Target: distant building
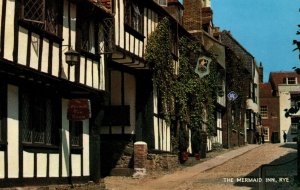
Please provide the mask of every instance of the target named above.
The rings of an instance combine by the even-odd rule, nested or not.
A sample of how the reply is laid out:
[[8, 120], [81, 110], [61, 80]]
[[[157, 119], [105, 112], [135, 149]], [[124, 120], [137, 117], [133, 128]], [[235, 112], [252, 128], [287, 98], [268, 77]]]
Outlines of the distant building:
[[260, 107], [261, 111], [262, 123], [264, 130], [265, 136], [270, 139], [271, 142], [284, 142], [283, 137], [283, 133], [286, 132], [287, 134], [287, 142], [292, 142], [296, 140], [297, 132], [297, 126], [299, 122], [300, 118], [300, 112], [293, 113], [288, 118], [286, 115], [286, 110], [298, 107], [298, 101], [300, 94], [300, 77], [297, 73], [293, 72], [271, 72], [269, 78], [269, 82], [260, 85], [261, 93], [261, 105]]

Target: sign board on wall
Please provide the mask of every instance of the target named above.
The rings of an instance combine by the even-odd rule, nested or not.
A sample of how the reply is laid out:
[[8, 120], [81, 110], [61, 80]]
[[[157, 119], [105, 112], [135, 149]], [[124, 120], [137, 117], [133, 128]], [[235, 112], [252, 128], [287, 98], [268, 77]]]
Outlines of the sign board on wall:
[[88, 119], [91, 117], [91, 110], [90, 101], [87, 99], [71, 99], [73, 100], [69, 100], [68, 108], [67, 113], [67, 119], [70, 120], [75, 121], [79, 121], [83, 120]]

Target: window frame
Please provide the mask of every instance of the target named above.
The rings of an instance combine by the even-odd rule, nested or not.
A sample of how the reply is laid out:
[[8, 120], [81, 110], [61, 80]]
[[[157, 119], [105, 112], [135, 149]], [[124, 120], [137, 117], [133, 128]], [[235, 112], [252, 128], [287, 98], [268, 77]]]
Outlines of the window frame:
[[[61, 107], [59, 103], [59, 97], [51, 94], [51, 92], [44, 90], [42, 92], [34, 89], [41, 89], [39, 88], [29, 88], [20, 88], [19, 94], [20, 104], [20, 109], [19, 113], [21, 132], [21, 141], [23, 145], [31, 146], [46, 147], [58, 147], [61, 140], [60, 137], [60, 130], [61, 126], [60, 117]], [[46, 121], [37, 121], [36, 119], [38, 114]], [[37, 136], [44, 141], [38, 141]], [[42, 112], [38, 113], [39, 109]], [[38, 105], [34, 104], [38, 102]]]
[[297, 81], [297, 77], [288, 77], [284, 78], [284, 83], [290, 85], [297, 84], [298, 82]]
[[[41, 34], [46, 36], [52, 38], [57, 41], [61, 41], [62, 33], [62, 10], [62, 5], [59, 0], [30, 0], [37, 2], [36, 4], [40, 4], [42, 1], [43, 5], [44, 3], [42, 12], [41, 19], [31, 19], [26, 16], [26, 11], [25, 2], [28, 4], [29, 0], [20, 0], [18, 1], [19, 5], [19, 22], [20, 26], [27, 28], [28, 30], [32, 30], [38, 34]], [[54, 8], [51, 10], [55, 10], [54, 13], [52, 11], [52, 17], [47, 18], [47, 12], [50, 8]], [[49, 17], [51, 13], [48, 12]], [[48, 29], [51, 27], [53, 30]], [[50, 4], [53, 7], [49, 7]], [[54, 27], [55, 29], [52, 28]], [[55, 38], [60, 38], [58, 39]]]
[[[143, 7], [139, 2], [141, 1], [135, 0], [124, 0], [124, 19], [125, 29], [126, 27], [128, 31], [129, 30], [133, 33], [136, 33], [136, 35], [141, 35], [143, 36], [144, 29], [143, 14], [144, 14]], [[138, 10], [139, 14], [134, 20], [135, 13], [138, 14], [137, 11]], [[137, 19], [138, 26], [135, 25], [135, 19]], [[132, 29], [130, 30], [129, 28], [128, 30], [128, 27]], [[137, 8], [139, 9], [136, 9]]]
[[74, 148], [82, 148], [83, 146], [83, 121], [69, 121], [69, 125], [71, 137], [71, 147]]
[[290, 128], [291, 130], [291, 134], [298, 134], [298, 125], [300, 121], [300, 118], [298, 117], [292, 117], [291, 120], [291, 124]]
[[[77, 13], [76, 18], [77, 16], [76, 33], [76, 50], [82, 53], [93, 55], [98, 55], [99, 53], [98, 41], [99, 25], [101, 23], [97, 23], [97, 20], [95, 19], [95, 15], [91, 14], [92, 10], [91, 9], [86, 3], [82, 3], [77, 6]], [[85, 29], [86, 27], [90, 28], [86, 31]]]
[[269, 131], [270, 131], [269, 127], [265, 127], [264, 125], [263, 129], [264, 139], [266, 141], [270, 141], [269, 134], [270, 134]]
[[[268, 106], [262, 106], [264, 105], [260, 106], [260, 110], [261, 118], [264, 119], [268, 118]], [[265, 108], [265, 110], [262, 109]]]
[[291, 130], [291, 134], [298, 134], [298, 123], [291, 123], [291, 128], [290, 126]]

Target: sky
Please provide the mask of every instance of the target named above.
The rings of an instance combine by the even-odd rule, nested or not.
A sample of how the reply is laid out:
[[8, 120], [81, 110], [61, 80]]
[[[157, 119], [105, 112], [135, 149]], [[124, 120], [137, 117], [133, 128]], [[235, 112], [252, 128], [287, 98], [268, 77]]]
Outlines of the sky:
[[244, 48], [248, 50], [256, 60], [257, 64], [262, 63], [264, 70], [264, 82], [268, 81], [270, 72], [289, 71], [293, 71], [292, 67], [300, 67], [299, 52], [293, 50], [296, 46], [292, 43], [294, 39], [300, 40], [300, 35], [296, 35], [300, 21], [300, 11], [299, 13], [300, 4], [300, 0], [211, 0], [211, 5], [213, 12], [213, 22], [214, 26], [218, 26], [222, 30], [230, 31], [233, 36]]

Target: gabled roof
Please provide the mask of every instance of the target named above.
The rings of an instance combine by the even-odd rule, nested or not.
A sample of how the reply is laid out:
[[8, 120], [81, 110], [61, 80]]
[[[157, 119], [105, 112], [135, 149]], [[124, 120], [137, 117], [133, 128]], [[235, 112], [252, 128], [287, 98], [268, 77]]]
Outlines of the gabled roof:
[[271, 72], [269, 77], [269, 81], [276, 90], [278, 90], [278, 85], [281, 84], [285, 84], [284, 80], [288, 77], [296, 77], [299, 85], [300, 83], [300, 75], [299, 75], [295, 72]]

